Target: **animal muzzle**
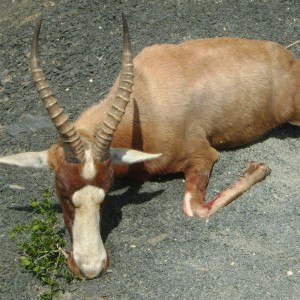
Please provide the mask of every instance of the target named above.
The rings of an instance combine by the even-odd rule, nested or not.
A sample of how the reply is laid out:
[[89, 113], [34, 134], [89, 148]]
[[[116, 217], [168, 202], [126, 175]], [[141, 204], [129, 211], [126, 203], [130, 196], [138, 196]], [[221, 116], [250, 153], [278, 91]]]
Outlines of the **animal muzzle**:
[[89, 265], [83, 263], [80, 267], [79, 267], [75, 260], [73, 255], [73, 251], [68, 253], [67, 263], [74, 275], [82, 279], [93, 279], [100, 276], [104, 273], [105, 273], [109, 266], [109, 257], [110, 256], [106, 255], [105, 259], [102, 260], [100, 264], [94, 264], [89, 266]]

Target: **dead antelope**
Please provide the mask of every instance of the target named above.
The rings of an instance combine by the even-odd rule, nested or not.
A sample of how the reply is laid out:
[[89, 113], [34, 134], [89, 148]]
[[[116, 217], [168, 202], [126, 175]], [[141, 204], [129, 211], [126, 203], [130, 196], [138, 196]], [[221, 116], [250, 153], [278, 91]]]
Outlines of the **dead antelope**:
[[45, 151], [24, 153], [0, 158], [1, 163], [23, 167], [50, 168], [54, 170], [56, 189], [63, 211], [64, 221], [72, 240], [72, 250], [68, 256], [68, 264], [76, 275], [87, 278], [95, 278], [108, 268], [108, 257], [101, 239], [99, 226], [100, 216], [99, 209], [112, 183], [114, 176], [129, 176], [139, 179], [145, 179], [155, 175], [183, 172], [185, 176], [185, 194], [183, 202], [183, 211], [187, 216], [207, 217], [231, 202], [254, 184], [267, 176], [271, 170], [264, 164], [250, 163], [239, 181], [209, 202], [204, 201], [206, 186], [214, 163], [218, 158], [218, 150], [250, 143], [280, 124], [287, 122], [300, 126], [300, 61], [283, 47], [274, 42], [250, 40], [238, 38], [212, 38], [187, 41], [177, 45], [164, 44], [147, 47], [133, 59], [126, 20], [123, 16], [124, 41], [121, 72], [105, 100], [87, 109], [73, 124], [58, 104], [45, 79], [38, 53], [38, 38], [41, 24], [41, 20], [34, 33], [31, 54], [31, 69], [37, 90], [60, 136], [60, 140]]

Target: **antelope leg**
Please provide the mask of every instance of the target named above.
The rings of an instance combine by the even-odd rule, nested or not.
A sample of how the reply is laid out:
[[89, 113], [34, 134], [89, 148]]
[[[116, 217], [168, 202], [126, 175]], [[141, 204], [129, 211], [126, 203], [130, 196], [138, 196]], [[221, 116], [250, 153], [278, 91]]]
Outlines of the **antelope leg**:
[[[205, 204], [203, 200], [208, 177], [204, 183], [201, 179], [202, 184], [198, 184], [198, 195], [201, 194], [203, 195], [198, 201], [198, 205], [197, 209], [193, 209], [192, 214], [186, 214], [190, 216], [203, 217], [209, 217], [223, 207], [227, 205], [248, 190], [256, 183], [262, 180], [270, 174], [271, 170], [267, 165], [262, 163], [257, 163], [251, 160], [248, 164], [246, 169], [240, 178], [237, 182], [226, 189], [215, 197], [210, 201]], [[186, 191], [185, 196], [185, 201], [189, 200], [190, 203], [192, 196], [196, 196], [194, 192], [192, 195], [189, 191]], [[186, 176], [186, 181], [191, 181], [191, 176]], [[203, 178], [201, 173], [198, 178]]]

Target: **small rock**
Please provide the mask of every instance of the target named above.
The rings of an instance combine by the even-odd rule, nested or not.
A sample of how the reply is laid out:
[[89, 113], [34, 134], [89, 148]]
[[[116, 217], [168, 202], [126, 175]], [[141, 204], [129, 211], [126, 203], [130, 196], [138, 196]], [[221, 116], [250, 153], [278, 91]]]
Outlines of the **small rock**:
[[207, 272], [210, 270], [208, 268], [202, 267], [198, 267], [194, 269], [197, 271], [203, 272]]
[[15, 184], [11, 184], [10, 183], [9, 188], [17, 190], [25, 190], [25, 187]]
[[164, 233], [162, 234], [161, 234], [157, 236], [147, 240], [148, 243], [154, 246], [158, 244], [165, 239], [168, 235], [169, 234]]

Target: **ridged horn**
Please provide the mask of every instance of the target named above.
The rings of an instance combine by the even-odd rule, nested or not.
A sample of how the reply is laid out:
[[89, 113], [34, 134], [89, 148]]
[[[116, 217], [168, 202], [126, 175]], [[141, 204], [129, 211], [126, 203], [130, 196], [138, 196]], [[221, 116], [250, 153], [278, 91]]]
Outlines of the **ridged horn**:
[[49, 85], [46, 80], [44, 73], [42, 69], [42, 64], [38, 52], [38, 42], [42, 19], [38, 23], [35, 29], [32, 42], [30, 61], [31, 69], [34, 82], [39, 95], [41, 98], [45, 107], [46, 108], [51, 119], [60, 135], [62, 139], [63, 148], [64, 152], [64, 159], [69, 163], [78, 163], [83, 162], [84, 158], [84, 150], [82, 142], [80, 136], [74, 127], [73, 123], [70, 122], [68, 116], [64, 112], [63, 108], [58, 105], [57, 100], [53, 95]]
[[133, 57], [131, 48], [129, 32], [126, 17], [122, 13], [123, 29], [123, 45], [122, 64], [119, 84], [116, 96], [113, 103], [108, 112], [103, 122], [100, 126], [96, 134], [95, 138], [95, 142], [93, 146], [93, 153], [95, 158], [100, 161], [104, 161], [110, 157], [110, 148], [113, 137], [113, 135], [125, 112], [126, 107], [130, 100], [130, 95], [132, 91], [133, 79]]

